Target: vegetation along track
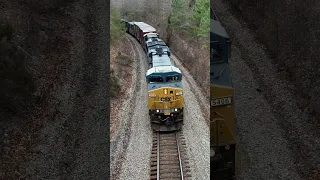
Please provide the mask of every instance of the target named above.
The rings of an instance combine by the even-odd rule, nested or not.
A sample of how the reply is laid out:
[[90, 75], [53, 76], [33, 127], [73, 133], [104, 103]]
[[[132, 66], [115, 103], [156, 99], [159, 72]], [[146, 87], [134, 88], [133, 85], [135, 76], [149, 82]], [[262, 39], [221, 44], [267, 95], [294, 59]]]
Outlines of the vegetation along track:
[[171, 179], [180, 179], [182, 180], [191, 179], [190, 169], [188, 159], [186, 153], [186, 144], [184, 140], [183, 134], [181, 132], [169, 133], [162, 133], [156, 132], [158, 133], [153, 133], [153, 142], [150, 169], [150, 180]]

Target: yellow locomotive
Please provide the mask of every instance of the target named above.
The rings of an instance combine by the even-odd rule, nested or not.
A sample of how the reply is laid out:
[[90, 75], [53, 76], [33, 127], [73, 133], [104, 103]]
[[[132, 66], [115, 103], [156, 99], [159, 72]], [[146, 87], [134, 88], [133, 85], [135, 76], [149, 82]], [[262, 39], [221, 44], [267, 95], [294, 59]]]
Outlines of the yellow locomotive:
[[149, 114], [151, 122], [152, 129], [156, 131], [173, 131], [180, 130], [183, 125], [183, 113], [184, 103], [182, 83], [182, 75], [179, 69], [173, 66], [169, 65], [163, 65], [159, 66], [155, 66], [148, 70], [146, 75], [148, 86], [148, 102]]
[[234, 177], [235, 173], [235, 155], [236, 143], [235, 134], [234, 101], [234, 91], [231, 78], [228, 60], [231, 56], [231, 43], [225, 30], [221, 25], [211, 8], [210, 42], [210, 51], [211, 55], [210, 60], [210, 96], [211, 100], [210, 105], [210, 153], [211, 179], [230, 179]]

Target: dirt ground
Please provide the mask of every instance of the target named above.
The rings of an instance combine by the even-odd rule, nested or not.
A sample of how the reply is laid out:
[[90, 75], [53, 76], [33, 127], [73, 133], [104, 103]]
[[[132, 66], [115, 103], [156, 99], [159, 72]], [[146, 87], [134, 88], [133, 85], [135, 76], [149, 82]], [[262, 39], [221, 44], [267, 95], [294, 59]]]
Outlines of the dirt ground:
[[104, 179], [109, 176], [109, 121], [108, 75], [109, 70], [108, 61], [109, 57], [108, 42], [108, 26], [109, 6], [107, 2], [98, 0], [94, 3], [83, 0], [75, 2], [71, 1], [66, 2], [56, 1], [0, 1], [1, 18], [12, 24], [14, 30], [13, 34], [15, 44], [22, 48], [28, 58], [27, 64], [32, 70], [35, 81], [36, 90], [26, 114], [2, 114], [0, 122], [1, 144], [1, 166], [0, 179], [55, 179], [59, 178], [76, 179], [83, 178]]
[[115, 131], [117, 131], [119, 120], [119, 112], [121, 109], [126, 98], [120, 98], [125, 97], [129, 95], [128, 89], [132, 88], [132, 78], [134, 65], [133, 64], [135, 57], [134, 49], [131, 47], [130, 42], [126, 39], [122, 40], [119, 40], [110, 44], [110, 69], [112, 69], [114, 78], [116, 79], [119, 86], [115, 87], [116, 94], [112, 94], [110, 102], [110, 138], [113, 138]]

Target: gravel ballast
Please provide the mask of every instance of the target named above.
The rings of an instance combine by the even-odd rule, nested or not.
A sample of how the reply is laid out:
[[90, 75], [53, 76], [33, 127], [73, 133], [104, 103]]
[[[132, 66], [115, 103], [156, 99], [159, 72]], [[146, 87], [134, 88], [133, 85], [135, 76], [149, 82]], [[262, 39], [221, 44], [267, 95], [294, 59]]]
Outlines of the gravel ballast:
[[127, 152], [122, 167], [120, 175], [120, 179], [148, 179], [150, 170], [150, 157], [152, 142], [152, 132], [150, 127], [150, 123], [148, 118], [147, 99], [147, 85], [145, 79], [145, 74], [148, 66], [146, 56], [140, 44], [132, 37], [128, 36], [131, 40], [135, 49], [137, 56], [137, 66], [138, 66], [136, 79], [137, 87], [136, 92], [130, 95], [136, 96], [136, 100], [131, 103], [133, 104], [129, 107], [134, 109], [133, 113], [128, 117], [132, 120], [131, 133], [130, 138], [128, 143]]

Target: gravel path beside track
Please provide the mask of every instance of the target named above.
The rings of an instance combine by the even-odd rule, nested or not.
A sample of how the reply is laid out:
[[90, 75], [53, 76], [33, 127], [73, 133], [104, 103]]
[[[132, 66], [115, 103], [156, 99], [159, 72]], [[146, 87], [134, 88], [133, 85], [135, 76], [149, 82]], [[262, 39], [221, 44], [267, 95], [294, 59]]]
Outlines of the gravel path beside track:
[[134, 110], [132, 114], [128, 117], [132, 119], [131, 133], [130, 138], [128, 142], [127, 152], [122, 167], [120, 175], [120, 179], [148, 179], [149, 175], [150, 154], [151, 150], [152, 142], [152, 132], [150, 127], [150, 123], [148, 118], [147, 99], [147, 85], [145, 79], [145, 74], [148, 66], [146, 56], [140, 44], [132, 37], [128, 35], [128, 37], [133, 45], [137, 55], [137, 74], [136, 79], [137, 87], [136, 92], [130, 95], [136, 96], [135, 101], [130, 102], [132, 103], [130, 107]]

